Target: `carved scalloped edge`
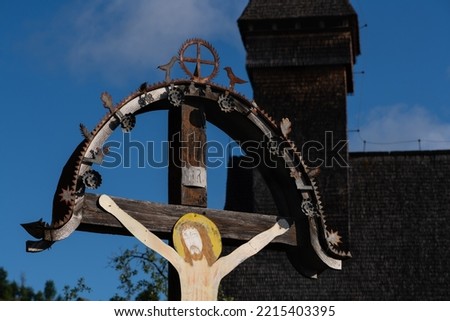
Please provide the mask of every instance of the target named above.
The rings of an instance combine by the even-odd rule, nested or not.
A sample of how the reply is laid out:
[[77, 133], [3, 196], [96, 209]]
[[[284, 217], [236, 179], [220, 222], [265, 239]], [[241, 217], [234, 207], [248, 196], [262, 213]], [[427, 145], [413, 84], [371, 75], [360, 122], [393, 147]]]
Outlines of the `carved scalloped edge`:
[[[52, 223], [50, 224], [46, 223], [46, 230], [56, 230], [61, 228], [69, 222], [72, 218], [76, 204], [80, 203], [84, 197], [84, 193], [80, 195], [77, 195], [77, 190], [79, 178], [83, 173], [80, 172], [82, 164], [91, 142], [93, 139], [100, 131], [107, 122], [125, 105], [130, 101], [138, 96], [150, 91], [166, 86], [168, 84], [164, 82], [158, 82], [146, 87], [145, 92], [139, 89], [132, 92], [126, 97], [112, 107], [112, 112], [107, 112], [101, 119], [90, 133], [92, 138], [88, 139], [84, 139], [83, 147], [81, 148], [76, 160], [71, 181], [71, 185], [69, 187], [71, 194], [74, 195], [69, 204], [67, 212], [63, 215], [60, 213], [52, 213]], [[62, 188], [58, 184], [57, 189]]]
[[[77, 157], [76, 164], [73, 173], [70, 189], [74, 196], [70, 203], [68, 212], [60, 219], [52, 222], [51, 226], [46, 225], [45, 229], [52, 230], [59, 229], [69, 222], [72, 218], [76, 204], [80, 203], [84, 196], [84, 193], [80, 195], [76, 195], [78, 184], [82, 164], [91, 142], [94, 138], [111, 118], [124, 106], [130, 101], [141, 95], [163, 87], [169, 88], [172, 83], [177, 86], [184, 85], [189, 85], [194, 81], [183, 79], [176, 79], [169, 83], [165, 82], [158, 82], [146, 86], [145, 90], [138, 89], [132, 92], [113, 107], [111, 112], [106, 113], [91, 132], [91, 139], [85, 138], [83, 145]], [[292, 140], [283, 138], [280, 128], [271, 116], [263, 109], [259, 107], [256, 103], [249, 100], [243, 95], [221, 85], [213, 83], [193, 83], [198, 86], [210, 86], [212, 90], [219, 91], [226, 91], [240, 102], [251, 102], [254, 113], [258, 116], [262, 117], [276, 135], [289, 144], [293, 152], [293, 157], [297, 157], [301, 165], [294, 169], [301, 175], [308, 178], [313, 193], [308, 192], [309, 197], [313, 198], [319, 214], [315, 219], [321, 229], [321, 234], [325, 234], [327, 230], [327, 226], [320, 194], [314, 177], [309, 176], [306, 165], [303, 160], [302, 156]], [[344, 258], [352, 255], [348, 252], [344, 252], [326, 242], [328, 251], [336, 256]]]
[[[307, 170], [308, 168], [303, 159], [294, 142], [288, 139], [284, 139], [291, 147], [295, 154], [298, 158], [304, 170], [299, 172], [302, 175], [306, 175], [310, 182], [314, 195], [314, 200], [316, 204], [319, 215], [317, 218], [322, 233], [324, 236], [328, 228], [320, 193], [315, 178], [309, 175]], [[193, 83], [199, 86], [204, 86], [209, 85], [212, 89], [228, 91], [233, 96], [239, 100], [249, 101], [245, 96], [234, 91], [228, 90], [230, 89], [219, 84], [211, 83]], [[255, 103], [253, 105], [258, 114], [263, 117], [271, 126], [276, 132], [280, 131], [280, 127], [275, 121], [269, 113]], [[350, 257], [351, 253], [342, 251], [326, 242], [328, 250], [337, 256], [342, 257]], [[136, 92], [134, 92], [117, 106], [119, 108], [132, 99], [136, 98]], [[163, 82], [152, 85], [150, 88], [147, 88], [147, 92], [157, 88], [167, 83]], [[187, 80], [179, 79], [170, 82], [177, 85], [186, 84]], [[284, 137], [281, 133], [277, 133], [277, 136], [282, 138]], [[192, 83], [192, 80], [188, 81]]]
[[[296, 168], [300, 175], [306, 175], [312, 187], [313, 195], [308, 193], [309, 197], [314, 196], [314, 202], [317, 206], [318, 213], [319, 215], [314, 218], [316, 222], [321, 229], [320, 234], [324, 236], [328, 228], [326, 218], [324, 211], [323, 204], [317, 183], [314, 176], [310, 175], [308, 171], [308, 167], [305, 163], [302, 156], [301, 152], [298, 151], [297, 147], [293, 141], [289, 139], [284, 139], [290, 146], [293, 152], [300, 162], [301, 168]], [[325, 237], [322, 241], [322, 245], [325, 245], [328, 252], [332, 254], [332, 256], [342, 259], [351, 257], [351, 253], [341, 250], [337, 247], [330, 244]], [[276, 126], [275, 122], [273, 126]], [[271, 120], [270, 116], [268, 119]]]

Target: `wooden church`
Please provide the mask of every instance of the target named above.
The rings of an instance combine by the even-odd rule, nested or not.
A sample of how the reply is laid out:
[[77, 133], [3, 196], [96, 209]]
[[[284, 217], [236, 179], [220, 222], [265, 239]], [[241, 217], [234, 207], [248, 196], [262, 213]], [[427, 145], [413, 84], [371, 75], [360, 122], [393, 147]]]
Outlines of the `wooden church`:
[[[251, 0], [237, 22], [247, 53], [246, 65], [256, 100], [275, 118], [288, 117], [293, 123], [295, 141], [299, 145], [309, 141], [320, 142], [324, 148], [303, 149], [303, 157], [310, 167], [319, 166], [320, 172], [317, 178], [330, 225], [338, 227], [343, 241], [351, 252], [352, 258], [345, 261], [341, 271], [327, 270], [314, 279], [300, 277], [282, 250], [266, 249], [233, 272], [223, 283], [225, 294], [238, 300], [448, 300], [450, 277], [447, 267], [450, 263], [450, 182], [447, 174], [450, 168], [450, 151], [368, 152], [349, 153], [339, 142], [347, 139], [347, 120], [346, 95], [353, 92], [353, 65], [360, 52], [357, 14], [347, 0]], [[228, 195], [226, 205], [227, 209], [272, 213], [277, 211], [275, 203], [271, 201], [269, 189], [259, 173], [234, 167], [228, 174]], [[236, 186], [247, 186], [247, 194], [236, 193]], [[327, 147], [332, 153], [324, 154]]]
[[[360, 52], [358, 17], [348, 0], [250, 0], [237, 23], [247, 52], [246, 66], [255, 98], [251, 102], [234, 90], [234, 85], [242, 81], [227, 67], [228, 87], [211, 82], [219, 70], [219, 58], [213, 46], [200, 38], [187, 40], [167, 64], [158, 67], [165, 72], [165, 81], [150, 85], [146, 83], [117, 104], [106, 91], [100, 96], [107, 113], [92, 131], [81, 125], [83, 139], [64, 166], [54, 195], [52, 220], [49, 224], [40, 220], [22, 225], [36, 240], [27, 241], [27, 251], [39, 252], [68, 237], [77, 230], [101, 233], [132, 235], [167, 258], [175, 269], [169, 273], [169, 299], [217, 299], [219, 284], [225, 297], [242, 300], [448, 300], [450, 296], [448, 267], [450, 263], [450, 151], [350, 153], [347, 144], [347, 95], [353, 92], [353, 66]], [[169, 205], [85, 193], [102, 184], [101, 174], [93, 168], [101, 165], [108, 151], [105, 144], [116, 129], [129, 133], [137, 123], [137, 115], [160, 110], [168, 110], [168, 138], [173, 149], [169, 157]], [[225, 209], [208, 209], [205, 157], [206, 122], [211, 122], [236, 141], [263, 143], [254, 145], [242, 144], [242, 149], [259, 157], [260, 162], [254, 166], [243, 156], [230, 158]], [[169, 72], [177, 60], [189, 78], [172, 80]], [[182, 218], [187, 221], [186, 228], [175, 230]], [[208, 278], [207, 284], [198, 284], [199, 275]], [[160, 240], [172, 237], [174, 247]]]

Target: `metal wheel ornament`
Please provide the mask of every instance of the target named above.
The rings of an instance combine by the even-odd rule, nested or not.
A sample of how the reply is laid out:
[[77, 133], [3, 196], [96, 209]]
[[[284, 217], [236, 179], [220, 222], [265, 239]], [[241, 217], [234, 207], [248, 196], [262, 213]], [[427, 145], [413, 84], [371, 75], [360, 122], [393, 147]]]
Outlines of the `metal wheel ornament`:
[[182, 104], [184, 100], [184, 96], [183, 89], [182, 89], [178, 87], [171, 86], [169, 91], [168, 94], [168, 99], [171, 104], [176, 107], [180, 107]]
[[[219, 55], [211, 44], [201, 39], [190, 39], [185, 42], [181, 47], [179, 51], [179, 62], [181, 67], [192, 80], [199, 83], [205, 83], [211, 81], [217, 74], [219, 70]], [[213, 69], [209, 75], [202, 75], [201, 70], [202, 65], [211, 66]], [[193, 47], [196, 53], [195, 57], [189, 57], [186, 55], [188, 50]], [[202, 56], [202, 51], [204, 57], [208, 51], [212, 57], [212, 61], [211, 59], [203, 59]], [[195, 64], [195, 68], [192, 72], [185, 63]]]
[[130, 132], [134, 127], [136, 123], [136, 118], [134, 114], [130, 113], [128, 113], [122, 117], [120, 125], [121, 125], [123, 131], [126, 132]]
[[231, 96], [230, 96], [226, 93], [221, 95], [220, 95], [218, 99], [218, 103], [222, 111], [227, 113], [232, 111], [235, 110], [235, 104]]
[[102, 183], [102, 179], [100, 175], [97, 171], [90, 169], [91, 170], [87, 170], [82, 176], [82, 181], [83, 183], [87, 188], [94, 189], [98, 188], [101, 184]]

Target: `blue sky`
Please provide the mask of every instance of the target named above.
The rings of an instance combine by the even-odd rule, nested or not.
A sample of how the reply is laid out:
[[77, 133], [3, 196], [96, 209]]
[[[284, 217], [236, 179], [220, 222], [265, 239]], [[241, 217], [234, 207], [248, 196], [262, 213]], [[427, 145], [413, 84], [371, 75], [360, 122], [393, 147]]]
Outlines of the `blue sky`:
[[[28, 285], [41, 290], [46, 280], [53, 279], [61, 290], [64, 284], [74, 285], [81, 276], [93, 290], [87, 297], [94, 300], [107, 300], [116, 292], [117, 274], [108, 264], [109, 258], [120, 250], [138, 244], [133, 238], [76, 232], [67, 239], [54, 245], [52, 249], [38, 254], [25, 253], [25, 242], [29, 237], [19, 224], [40, 219], [50, 221], [53, 195], [62, 167], [73, 150], [82, 139], [78, 127], [80, 122], [92, 129], [106, 112], [99, 99], [101, 91], [109, 91], [116, 103], [133, 91], [144, 81], [151, 83], [164, 80], [164, 74], [155, 67], [168, 61], [186, 39], [199, 36], [212, 43], [221, 56], [221, 66], [231, 65], [236, 73], [245, 79], [245, 53], [236, 23], [246, 4], [247, 0], [218, 1], [206, 0], [138, 1], [48, 1], [0, 1], [0, 91], [5, 117], [0, 128], [4, 143], [0, 209], [3, 221], [0, 228], [0, 265], [8, 271], [10, 278], [19, 281], [23, 274]], [[355, 65], [355, 93], [348, 98], [348, 124], [351, 151], [392, 150], [410, 150], [422, 149], [450, 149], [450, 3], [446, 1], [353, 1], [353, 4], [359, 15], [362, 54]], [[166, 170], [139, 169], [101, 169], [104, 185], [97, 191], [115, 195], [166, 203]], [[166, 138], [165, 113], [140, 117], [131, 138], [160, 141]], [[222, 208], [224, 199], [225, 169], [209, 171], [209, 207]], [[209, 139], [229, 143], [229, 139], [210, 125], [207, 130]], [[252, 93], [249, 85], [236, 87], [251, 99]], [[214, 81], [227, 84], [222, 72]], [[179, 70], [174, 75], [184, 77]]]

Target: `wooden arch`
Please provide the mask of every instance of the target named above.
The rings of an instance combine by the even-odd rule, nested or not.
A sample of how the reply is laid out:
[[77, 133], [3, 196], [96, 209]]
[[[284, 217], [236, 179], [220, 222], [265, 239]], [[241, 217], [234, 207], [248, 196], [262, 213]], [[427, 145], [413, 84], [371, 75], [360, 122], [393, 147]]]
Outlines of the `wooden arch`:
[[[37, 241], [27, 241], [27, 251], [38, 252], [50, 247], [53, 243], [64, 239], [76, 230], [116, 234], [128, 234], [113, 217], [104, 214], [97, 204], [98, 195], [85, 193], [87, 188], [94, 188], [101, 183], [101, 175], [94, 168], [102, 163], [104, 154], [104, 145], [117, 127], [129, 132], [138, 123], [140, 114], [160, 110], [176, 111], [185, 108], [191, 113], [200, 113], [205, 120], [215, 125], [239, 143], [243, 150], [257, 158], [253, 165], [260, 170], [272, 193], [279, 212], [283, 217], [289, 217], [295, 221], [295, 227], [275, 241], [286, 244], [291, 261], [302, 274], [312, 277], [327, 268], [340, 269], [342, 260], [349, 257], [349, 253], [341, 251], [330, 239], [319, 194], [315, 183], [294, 144], [288, 137], [289, 127], [287, 120], [279, 126], [268, 115], [253, 102], [231, 89], [208, 82], [198, 82], [192, 80], [178, 80], [150, 85], [145, 84], [121, 102], [113, 106], [111, 95], [102, 93], [103, 105], [110, 110], [91, 133], [82, 126], [84, 139], [75, 149], [63, 169], [54, 195], [52, 221], [48, 224], [41, 220], [22, 225]], [[115, 198], [115, 201], [155, 233], [169, 234], [174, 223], [183, 213], [200, 211], [214, 219], [225, 239], [246, 240], [275, 222], [276, 218], [272, 216], [201, 208], [184, 204], [166, 205]]]

